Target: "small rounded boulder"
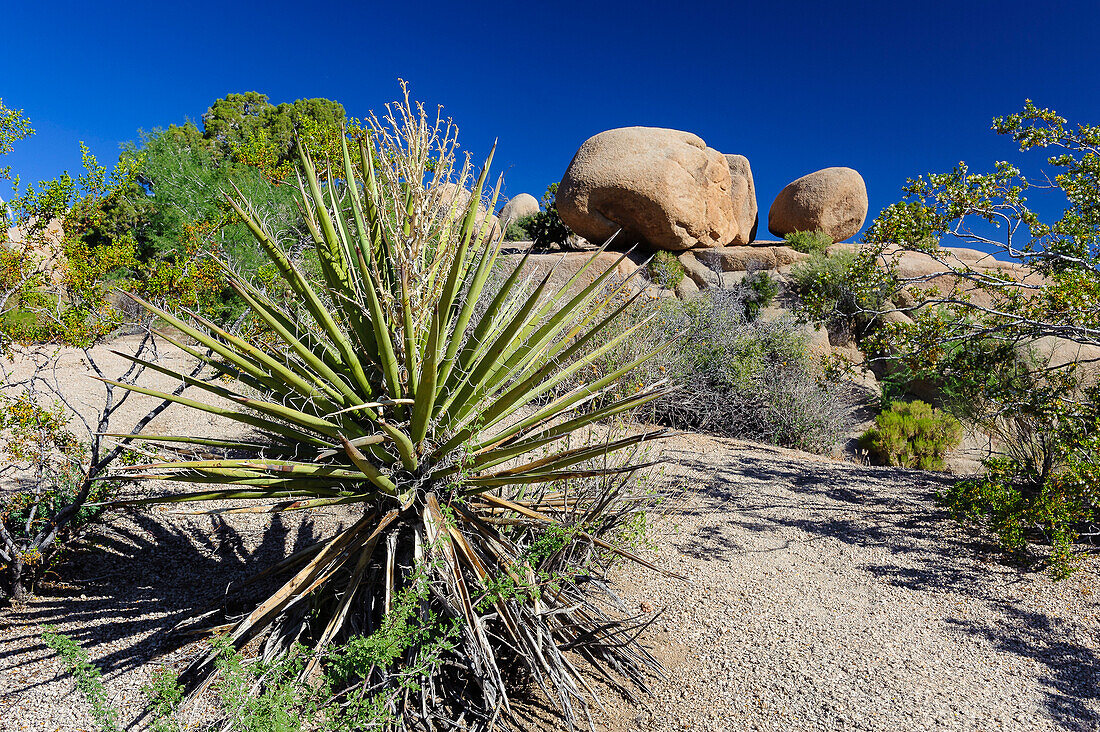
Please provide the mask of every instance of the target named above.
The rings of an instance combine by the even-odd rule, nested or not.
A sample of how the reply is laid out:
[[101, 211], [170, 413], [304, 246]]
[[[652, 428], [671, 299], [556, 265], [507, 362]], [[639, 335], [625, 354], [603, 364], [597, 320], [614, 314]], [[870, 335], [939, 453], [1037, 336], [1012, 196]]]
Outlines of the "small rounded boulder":
[[869, 204], [865, 182], [856, 170], [845, 167], [831, 167], [808, 174], [788, 184], [776, 197], [769, 211], [768, 228], [773, 235], [782, 236], [798, 231], [822, 231], [837, 242], [850, 238], [859, 232], [866, 218]]
[[533, 196], [527, 193], [520, 193], [508, 201], [502, 209], [499, 215], [499, 219], [502, 225], [506, 227], [510, 222], [539, 213], [540, 209], [539, 201]]

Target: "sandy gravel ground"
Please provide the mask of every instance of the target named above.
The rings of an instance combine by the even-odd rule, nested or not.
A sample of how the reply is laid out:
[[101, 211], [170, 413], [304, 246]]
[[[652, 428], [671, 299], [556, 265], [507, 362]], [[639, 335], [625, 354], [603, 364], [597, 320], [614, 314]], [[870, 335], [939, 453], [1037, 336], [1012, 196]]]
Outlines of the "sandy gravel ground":
[[[1062, 583], [999, 564], [990, 547], [956, 527], [932, 499], [945, 478], [917, 471], [863, 467], [791, 451], [702, 436], [682, 436], [666, 445], [671, 463], [666, 478], [684, 492], [657, 530], [657, 561], [690, 577], [686, 583], [625, 566], [614, 579], [628, 601], [661, 613], [645, 638], [666, 667], [666, 678], [653, 681], [653, 696], [634, 706], [608, 691], [605, 711], [593, 713], [599, 730], [1100, 730], [1100, 625], [1095, 561]], [[60, 582], [48, 585], [26, 606], [0, 612], [0, 730], [92, 730], [86, 704], [37, 636], [50, 623], [82, 642], [103, 670], [111, 700], [131, 719], [141, 703], [140, 688], [159, 664], [181, 665], [196, 647], [166, 633], [174, 623], [288, 549], [331, 530], [347, 518], [336, 512], [271, 522], [260, 516], [227, 516], [224, 521], [153, 512], [118, 515], [91, 537], [91, 548], [74, 555]], [[177, 428], [192, 416], [169, 411], [162, 420]], [[546, 720], [531, 719], [530, 728], [558, 729]], [[183, 425], [215, 431], [217, 424]]]
[[616, 580], [636, 603], [651, 602], [664, 610], [653, 636], [669, 677], [654, 684], [655, 697], [638, 708], [616, 702], [600, 722], [615, 730], [1100, 730], [1100, 623], [1096, 560], [1089, 560], [1079, 572], [1063, 582], [1001, 565], [990, 548], [955, 526], [934, 501], [934, 492], [947, 483], [935, 474], [843, 464], [796, 452], [706, 437], [680, 438], [670, 453], [689, 493], [681, 514], [673, 517], [658, 559], [691, 577], [690, 585], [627, 567]]

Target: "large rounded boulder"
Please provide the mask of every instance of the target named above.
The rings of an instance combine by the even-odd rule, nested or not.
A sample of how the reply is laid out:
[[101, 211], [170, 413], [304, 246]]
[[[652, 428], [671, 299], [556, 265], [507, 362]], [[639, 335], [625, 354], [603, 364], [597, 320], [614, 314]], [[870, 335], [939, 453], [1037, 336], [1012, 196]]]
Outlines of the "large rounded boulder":
[[744, 155], [726, 154], [725, 158], [729, 167], [731, 176], [731, 196], [734, 202], [734, 208], [737, 219], [738, 233], [732, 243], [740, 245], [748, 244], [755, 240], [759, 219], [758, 207], [753, 176], [748, 159]]
[[603, 131], [584, 142], [569, 165], [557, 191], [556, 206], [561, 219], [572, 231], [592, 242], [602, 243], [622, 228], [622, 243], [643, 242], [656, 249], [678, 251], [698, 246], [709, 247], [730, 245], [739, 234], [729, 165], [723, 155], [692, 133], [660, 128], [632, 127]]
[[768, 228], [773, 235], [781, 236], [798, 231], [823, 231], [837, 243], [855, 235], [863, 225], [868, 211], [868, 198], [865, 182], [857, 171], [846, 167], [832, 167], [813, 172], [790, 183], [777, 195], [769, 211]]
[[540, 211], [539, 201], [533, 196], [527, 193], [521, 193], [508, 201], [502, 209], [499, 215], [499, 219], [502, 225], [507, 227], [508, 223], [539, 213]]

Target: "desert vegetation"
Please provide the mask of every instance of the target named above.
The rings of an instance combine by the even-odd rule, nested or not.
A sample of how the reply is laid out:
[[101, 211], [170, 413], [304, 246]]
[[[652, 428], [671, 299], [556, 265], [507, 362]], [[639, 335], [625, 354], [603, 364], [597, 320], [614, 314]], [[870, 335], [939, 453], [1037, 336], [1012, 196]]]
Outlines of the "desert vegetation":
[[[537, 213], [498, 223], [500, 180], [459, 150], [455, 123], [410, 100], [403, 98], [360, 121], [326, 98], [276, 105], [255, 91], [217, 99], [200, 121], [142, 133], [110, 170], [83, 148], [84, 173], [26, 185], [3, 207], [11, 225], [0, 246], [0, 594], [14, 608], [69, 571], [71, 558], [110, 516], [179, 511], [210, 517], [335, 515], [336, 529], [285, 552], [175, 629], [199, 638], [185, 663], [159, 669], [143, 688], [141, 724], [160, 731], [193, 729], [193, 705], [206, 700], [206, 729], [523, 729], [532, 695], [541, 695], [559, 725], [589, 726], [605, 691], [633, 700], [648, 693], [663, 669], [647, 638], [658, 616], [649, 598], [632, 608], [614, 578], [636, 570], [679, 579], [665, 547], [651, 534], [657, 510], [680, 485], [662, 476], [661, 443], [679, 433], [734, 451], [740, 439], [875, 467], [876, 474], [935, 482], [944, 535], [959, 527], [995, 542], [1010, 565], [1062, 580], [1079, 567], [1100, 531], [1100, 385], [1099, 127], [1077, 126], [1033, 104], [993, 124], [1024, 151], [1048, 150], [1059, 175], [1039, 182], [1004, 162], [987, 174], [966, 167], [914, 179], [855, 244], [839, 243], [860, 216], [797, 228], [799, 210], [785, 211], [783, 242], [754, 243], [758, 214], [747, 161], [725, 155], [740, 198], [720, 222], [728, 247], [662, 250], [624, 221], [610, 242], [582, 240], [561, 219], [592, 214], [571, 199], [587, 171], [573, 171], [545, 191]], [[49, 626], [40, 637], [84, 695], [98, 729], [115, 730], [132, 721], [115, 708], [89, 647]], [[56, 371], [60, 353], [75, 354], [97, 383], [93, 410], [74, 401]], [[0, 103], [0, 156], [33, 131], [25, 115]], [[827, 181], [867, 194], [856, 171], [833, 167], [795, 181], [781, 194], [796, 202], [800, 180]], [[217, 428], [178, 432], [148, 427], [167, 410], [200, 414]], [[1066, 199], [1062, 218], [1044, 223], [1024, 195], [1048, 189]], [[979, 469], [944, 477], [964, 441], [987, 444]], [[967, 245], [1000, 255], [1000, 261], [964, 253]]]

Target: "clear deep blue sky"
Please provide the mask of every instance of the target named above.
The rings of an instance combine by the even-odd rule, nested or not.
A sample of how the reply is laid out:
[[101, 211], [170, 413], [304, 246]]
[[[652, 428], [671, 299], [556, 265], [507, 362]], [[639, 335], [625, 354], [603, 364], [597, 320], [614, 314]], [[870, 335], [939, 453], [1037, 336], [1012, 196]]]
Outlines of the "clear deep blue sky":
[[872, 214], [896, 198], [907, 176], [948, 169], [962, 158], [983, 169], [999, 159], [1013, 159], [1014, 147], [988, 130], [991, 117], [1018, 110], [1027, 97], [1074, 120], [1100, 123], [1100, 2], [1008, 1], [997, 2], [646, 2], [385, 2], [68, 2], [8, 0], [0, 12], [0, 99], [29, 115], [37, 132], [6, 159], [27, 182], [80, 169], [78, 141], [84, 140], [103, 161], [115, 161], [119, 146], [143, 130], [199, 118], [213, 100], [230, 92], [261, 91], [277, 102], [320, 96], [339, 100], [356, 117], [397, 96], [397, 77], [409, 80], [415, 98], [444, 107], [461, 127], [460, 141], [480, 159], [499, 137], [496, 169], [505, 171], [507, 192], [540, 194], [548, 183], [558, 180], [579, 144], [598, 131], [631, 124], [693, 131], [721, 152], [746, 154], [754, 171], [763, 220], [777, 190], [798, 176], [826, 166], [845, 165], [861, 171], [868, 185]]

